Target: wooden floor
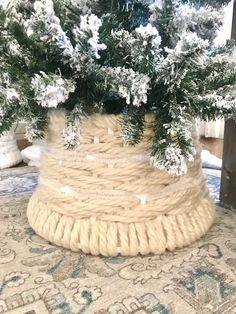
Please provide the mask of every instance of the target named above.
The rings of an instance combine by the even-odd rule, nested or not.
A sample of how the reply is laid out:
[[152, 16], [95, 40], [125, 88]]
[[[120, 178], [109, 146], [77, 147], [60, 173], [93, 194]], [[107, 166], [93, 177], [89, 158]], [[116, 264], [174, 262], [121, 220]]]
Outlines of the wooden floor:
[[19, 148], [20, 151], [31, 145], [26, 139], [19, 139], [21, 140], [17, 140], [17, 144]]
[[[31, 145], [31, 143], [30, 143], [25, 139], [19, 139], [21, 140], [17, 140], [17, 144], [20, 151], [21, 151], [27, 147]], [[13, 167], [22, 167], [27, 165], [23, 162], [21, 162], [21, 163]]]

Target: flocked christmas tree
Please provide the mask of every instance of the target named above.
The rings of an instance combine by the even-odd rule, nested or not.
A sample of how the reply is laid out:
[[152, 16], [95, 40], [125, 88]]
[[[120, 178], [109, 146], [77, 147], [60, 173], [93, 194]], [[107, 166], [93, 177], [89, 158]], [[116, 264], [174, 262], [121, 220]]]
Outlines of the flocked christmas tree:
[[94, 113], [109, 114], [122, 114], [122, 136], [127, 144], [134, 145], [142, 140], [146, 113], [152, 112], [155, 117], [150, 126], [153, 130], [153, 136], [150, 143], [150, 156], [153, 165], [174, 175], [180, 175], [186, 173], [186, 162], [193, 159], [195, 153], [191, 137], [193, 118], [210, 119], [236, 116], [236, 100], [231, 92], [236, 82], [236, 72], [234, 43], [229, 42], [226, 47], [214, 47], [214, 40], [223, 20], [223, 1], [209, 0], [186, 1], [174, 0], [45, 0], [40, 1], [14, 0], [2, 0], [0, 6], [0, 133], [10, 128], [15, 121], [24, 120], [27, 124], [27, 136], [31, 140], [35, 137], [44, 136], [47, 125], [47, 114], [49, 110], [63, 108], [67, 110], [68, 124], [62, 135], [69, 150], [79, 144], [78, 134], [81, 118]]

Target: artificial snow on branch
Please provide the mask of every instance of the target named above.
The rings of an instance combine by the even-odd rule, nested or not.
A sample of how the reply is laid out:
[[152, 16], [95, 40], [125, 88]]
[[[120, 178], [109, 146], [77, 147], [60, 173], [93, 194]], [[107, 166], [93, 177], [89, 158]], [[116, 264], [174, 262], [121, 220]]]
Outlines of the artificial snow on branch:
[[43, 72], [38, 73], [40, 74], [35, 74], [31, 82], [32, 88], [35, 95], [35, 99], [42, 107], [55, 108], [60, 104], [65, 102], [69, 98], [69, 94], [75, 90], [74, 86], [73, 81], [64, 79], [60, 76], [56, 75], [50, 75], [50, 76]]

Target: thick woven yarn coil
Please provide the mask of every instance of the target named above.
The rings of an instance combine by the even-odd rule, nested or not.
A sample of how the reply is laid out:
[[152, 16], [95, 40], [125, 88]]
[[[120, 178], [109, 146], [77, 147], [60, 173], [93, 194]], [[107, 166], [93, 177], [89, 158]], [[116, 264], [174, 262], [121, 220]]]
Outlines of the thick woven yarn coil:
[[147, 129], [142, 143], [135, 146], [125, 146], [120, 134], [119, 116], [111, 115], [94, 115], [82, 120], [81, 135], [81, 143], [75, 151], [67, 150], [63, 143], [61, 133], [65, 126], [65, 114], [61, 112], [51, 113], [46, 146], [41, 161], [38, 186], [30, 200], [27, 211], [29, 223], [38, 234], [55, 244], [76, 251], [81, 251], [95, 255], [114, 256], [119, 254], [126, 256], [133, 256], [138, 254], [161, 253], [167, 250], [172, 250], [188, 245], [205, 234], [214, 221], [215, 207], [209, 195], [201, 169], [200, 148], [196, 141], [197, 155], [194, 162], [189, 162], [187, 174], [181, 177], [171, 177], [166, 173], [151, 166], [148, 157], [148, 140], [151, 130]]
[[22, 157], [20, 152], [17, 146], [14, 132], [15, 131], [11, 130], [7, 132], [6, 132], [1, 136], [0, 137], [0, 170], [14, 166], [18, 164], [22, 161]]

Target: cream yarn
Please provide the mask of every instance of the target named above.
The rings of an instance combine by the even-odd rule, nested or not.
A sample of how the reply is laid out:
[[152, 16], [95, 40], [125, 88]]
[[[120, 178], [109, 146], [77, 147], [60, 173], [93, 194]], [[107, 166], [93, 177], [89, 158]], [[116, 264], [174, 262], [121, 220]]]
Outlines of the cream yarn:
[[214, 221], [215, 208], [210, 198], [201, 169], [200, 148], [197, 144], [197, 157], [194, 162], [188, 163], [188, 174], [182, 177], [171, 177], [167, 174], [150, 166], [147, 156], [149, 129], [146, 130], [144, 141], [134, 147], [124, 146], [120, 133], [119, 117], [112, 115], [93, 115], [83, 120], [81, 133], [82, 137], [82, 142], [75, 151], [66, 150], [61, 139], [61, 132], [65, 125], [65, 117], [63, 113], [53, 113], [50, 118], [47, 141], [41, 161], [39, 182], [37, 189], [30, 200], [27, 212], [30, 224], [37, 233], [51, 242], [74, 251], [80, 250], [94, 255], [115, 256], [119, 254], [126, 256], [133, 256], [138, 254], [161, 253], [167, 250], [172, 250], [188, 245], [205, 234]]
[[0, 169], [3, 169], [11, 167], [18, 164], [22, 161], [22, 157], [20, 152], [17, 146], [14, 132], [15, 131], [11, 130], [9, 131], [4, 133], [0, 138]]

